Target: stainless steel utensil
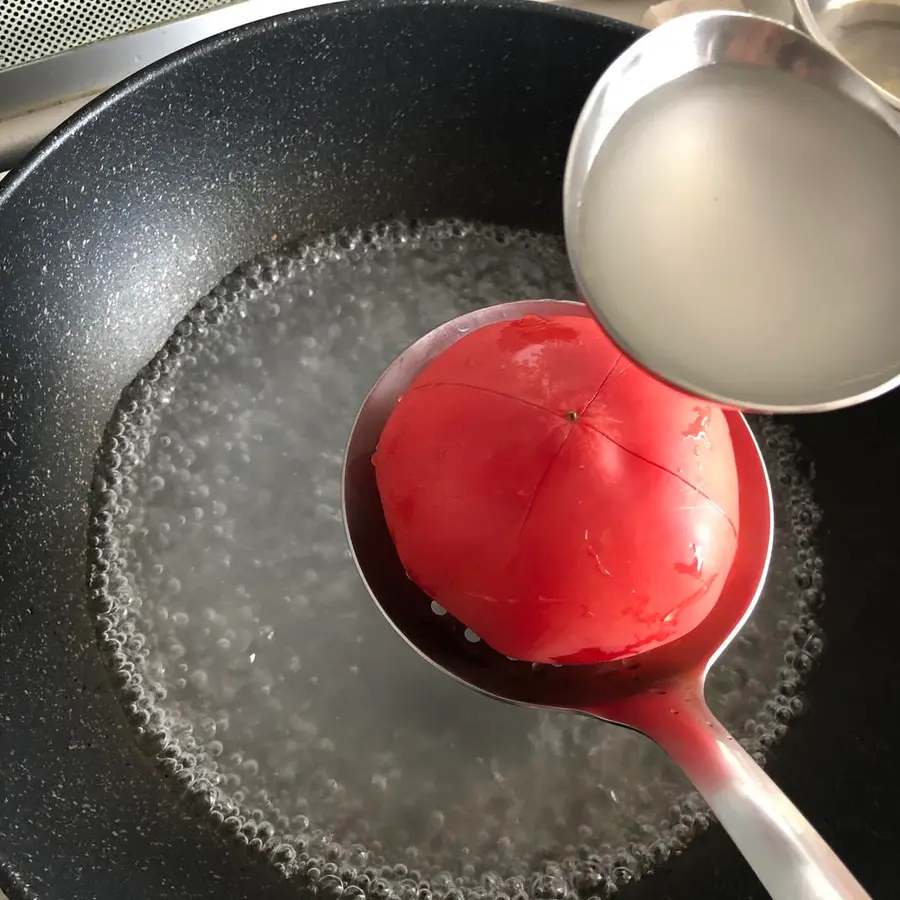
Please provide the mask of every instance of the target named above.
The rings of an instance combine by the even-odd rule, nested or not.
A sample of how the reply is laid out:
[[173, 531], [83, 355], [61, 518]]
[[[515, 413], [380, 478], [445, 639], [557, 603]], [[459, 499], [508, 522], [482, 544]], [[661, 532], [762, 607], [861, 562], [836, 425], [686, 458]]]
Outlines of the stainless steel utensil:
[[[639, 39], [608, 68], [585, 103], [571, 142], [564, 180], [564, 222], [570, 258], [583, 296], [606, 331], [634, 361], [683, 391], [739, 409], [778, 412], [809, 412], [849, 406], [880, 395], [900, 383], [900, 303], [890, 303], [873, 289], [867, 294], [867, 268], [854, 248], [810, 261], [809, 266], [842, 266], [843, 278], [860, 286], [845, 299], [853, 326], [839, 324], [840, 316], [822, 307], [822, 296], [792, 296], [791, 321], [799, 325], [785, 329], [780, 315], [761, 316], [766, 297], [740, 307], [728, 295], [721, 298], [722, 317], [732, 315], [732, 321], [762, 321], [751, 338], [742, 330], [726, 339], [724, 326], [715, 325], [722, 340], [717, 360], [701, 348], [714, 344], [687, 328], [673, 334], [661, 321], [652, 343], [634, 320], [645, 323], [666, 305], [667, 297], [648, 297], [649, 315], [627, 316], [612, 308], [609, 298], [590, 296], [585, 285], [580, 212], [588, 177], [598, 153], [623, 116], [655, 90], [696, 70], [728, 62], [783, 72], [826, 89], [855, 108], [869, 111], [897, 142], [897, 153], [900, 157], [900, 118], [868, 80], [806, 35], [782, 23], [743, 13], [711, 12], [685, 15], [668, 21]], [[774, 210], [780, 221], [792, 221], [798, 238], [797, 253], [816, 254], [820, 249], [803, 230], [802, 212], [787, 199]], [[720, 361], [746, 355], [751, 349], [759, 361], [751, 375], [737, 374]], [[818, 343], [813, 352], [804, 355], [803, 378], [780, 374], [796, 371], [795, 352], [802, 341]], [[834, 208], [835, 228], [851, 212]], [[835, 139], [833, 128], [821, 134], [822, 147]], [[817, 217], [814, 227], [824, 234], [830, 223]], [[683, 228], [691, 228], [690, 207], [685, 204]], [[817, 337], [812, 337], [801, 323], [815, 323]], [[765, 257], [757, 259], [761, 270], [771, 262]]]
[[768, 569], [773, 537], [772, 499], [768, 477], [752, 432], [741, 414], [727, 411], [739, 474], [740, 520], [738, 554], [716, 607], [700, 626], [676, 642], [624, 661], [596, 666], [547, 666], [514, 661], [464, 637], [464, 627], [449, 616], [433, 615], [428, 597], [407, 577], [388, 532], [376, 486], [372, 457], [385, 424], [398, 399], [429, 361], [469, 331], [484, 325], [528, 315], [591, 315], [583, 304], [543, 300], [505, 304], [476, 311], [449, 322], [420, 339], [391, 364], [365, 399], [351, 433], [343, 471], [343, 514], [350, 546], [361, 576], [377, 606], [409, 645], [441, 671], [475, 690], [506, 702], [578, 712], [640, 731], [658, 743], [687, 774], [775, 900], [865, 900], [868, 895], [803, 816], [715, 718], [704, 703], [703, 688], [707, 672], [753, 611]]
[[894, 0], [793, 0], [796, 23], [826, 49], [844, 60], [869, 82], [880, 97], [895, 107], [900, 109], [900, 4]]

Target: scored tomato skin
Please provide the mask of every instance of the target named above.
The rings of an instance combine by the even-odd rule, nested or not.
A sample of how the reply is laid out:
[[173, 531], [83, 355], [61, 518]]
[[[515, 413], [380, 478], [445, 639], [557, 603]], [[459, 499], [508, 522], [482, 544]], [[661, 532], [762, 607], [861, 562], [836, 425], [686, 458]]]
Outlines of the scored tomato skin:
[[410, 577], [426, 593], [500, 653], [531, 662], [594, 663], [627, 657], [674, 640], [700, 623], [716, 601], [735, 555], [738, 515], [737, 476], [727, 423], [720, 409], [669, 388], [626, 360], [593, 319], [565, 315], [548, 319], [532, 317], [486, 326], [465, 336], [430, 363], [401, 398], [384, 429], [373, 461], [385, 517], [399, 555]]

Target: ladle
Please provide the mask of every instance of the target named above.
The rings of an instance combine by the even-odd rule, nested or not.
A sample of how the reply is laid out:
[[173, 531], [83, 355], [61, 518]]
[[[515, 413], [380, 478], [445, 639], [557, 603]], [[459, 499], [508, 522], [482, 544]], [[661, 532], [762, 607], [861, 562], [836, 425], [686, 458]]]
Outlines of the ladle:
[[[900, 178], [900, 116], [863, 76], [807, 36], [782, 23], [744, 13], [719, 11], [687, 14], [668, 21], [638, 39], [607, 68], [584, 104], [570, 144], [563, 185], [564, 225], [569, 256], [581, 294], [605, 330], [631, 360], [687, 393], [744, 411], [811, 412], [850, 406], [880, 395], [900, 383], [900, 305], [894, 301], [900, 270], [889, 247], [900, 238], [900, 212], [887, 212], [872, 197], [883, 197]], [[671, 221], [643, 223], [616, 207], [610, 211], [609, 232], [646, 229], [675, 251], [650, 262], [673, 282], [690, 283], [677, 275], [682, 260], [700, 268], [698, 281], [724, 293], [711, 297], [698, 287], [695, 304], [684, 303], [682, 294], [666, 297], [664, 288], [640, 290], [638, 303], [620, 303], [599, 284], [592, 260], [600, 260], [596, 226], [584, 224], [594, 164], [624, 120], [655, 91], [706, 68], [723, 65], [760, 69], [763, 79], [780, 78], [770, 89], [791, 97], [791, 112], [774, 103], [769, 126], [787, 135], [786, 118], [798, 119], [797, 104], [808, 103], [816, 112], [802, 119], [804, 140], [778, 143], [762, 135], [757, 143], [722, 126], [730, 140], [736, 174], [724, 182], [698, 177], [698, 171], [712, 168], [698, 141], [684, 137], [684, 119], [668, 141], [660, 138], [658, 166], [674, 173], [662, 161], [681, 154], [680, 183], [691, 186], [693, 199], [671, 199], [678, 225]], [[745, 230], [734, 229], [733, 247], [711, 259], [700, 244], [690, 253], [669, 230], [691, 235], [693, 223], [720, 221], [719, 234], [731, 234], [729, 216], [746, 215]], [[855, 215], [860, 232], [876, 221], [885, 243], [856, 244], [845, 238]], [[736, 283], [758, 290], [728, 290], [710, 270], [731, 270]], [[760, 202], [738, 209], [736, 198], [752, 188]], [[653, 183], [649, 155], [643, 156], [644, 183]], [[823, 284], [843, 285], [846, 295], [829, 295]], [[864, 160], [865, 173], [854, 171], [852, 153]], [[791, 173], [809, 171], [817, 187]], [[648, 283], [635, 264], [634, 279], [644, 287]], [[890, 159], [893, 141], [898, 164], [883, 169]], [[743, 102], [731, 91], [723, 96], [730, 103]]]
[[385, 423], [399, 398], [430, 360], [469, 331], [485, 325], [528, 315], [592, 315], [581, 303], [545, 300], [510, 303], [481, 309], [450, 321], [418, 340], [390, 365], [368, 395], [353, 426], [343, 469], [343, 513], [351, 550], [363, 580], [381, 612], [414, 650], [444, 673], [479, 692], [510, 703], [577, 712], [643, 732], [667, 752], [691, 780], [775, 900], [865, 900], [868, 895], [816, 831], [710, 712], [703, 695], [705, 675], [753, 611], [768, 569], [773, 539], [773, 509], [769, 480], [755, 439], [741, 413], [726, 412], [738, 467], [740, 511], [738, 552], [718, 603], [700, 626], [673, 643], [621, 662], [596, 666], [540, 666], [514, 661], [464, 637], [464, 626], [448, 615], [434, 615], [429, 598], [407, 577], [388, 532], [376, 486], [372, 457]]

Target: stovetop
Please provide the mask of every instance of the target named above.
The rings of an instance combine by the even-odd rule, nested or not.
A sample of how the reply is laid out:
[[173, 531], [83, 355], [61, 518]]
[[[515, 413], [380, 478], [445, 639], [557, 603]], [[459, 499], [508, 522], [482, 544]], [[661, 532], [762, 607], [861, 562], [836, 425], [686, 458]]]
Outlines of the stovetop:
[[[323, 4], [330, 0], [243, 0], [235, 3], [83, 45], [69, 50], [0, 69], [0, 170], [8, 170], [23, 158], [26, 153], [81, 107], [114, 84], [160, 58], [206, 38], [252, 21], [294, 10]], [[6, 60], [35, 53], [35, 46], [53, 47], [52, 22], [44, 21], [23, 32], [17, 47], [6, 46]], [[163, 15], [172, 4], [166, 0], [153, 0], [144, 6], [157, 9], [157, 15]], [[179, 7], [210, 6], [216, 0], [181, 0]], [[29, 5], [45, 11], [55, 0], [40, 0]], [[101, 7], [99, 0], [81, 0], [84, 7]], [[66, 35], [70, 42], [79, 36], [76, 30]], [[34, 37], [34, 31], [41, 31], [40, 40]], [[78, 15], [77, 3], [71, 14]]]

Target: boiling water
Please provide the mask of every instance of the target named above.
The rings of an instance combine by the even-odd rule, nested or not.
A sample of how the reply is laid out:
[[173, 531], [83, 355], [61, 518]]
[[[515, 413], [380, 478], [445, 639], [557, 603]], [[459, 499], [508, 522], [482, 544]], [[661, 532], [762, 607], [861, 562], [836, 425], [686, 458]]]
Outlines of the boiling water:
[[[579, 717], [507, 706], [477, 695], [433, 669], [400, 641], [367, 595], [351, 562], [340, 518], [341, 457], [354, 416], [369, 387], [390, 361], [412, 341], [454, 315], [494, 301], [573, 295], [566, 255], [556, 238], [445, 221], [431, 226], [384, 225], [365, 234], [344, 234], [245, 266], [202, 301], [122, 398], [99, 456], [91, 536], [91, 594], [102, 643], [140, 742], [175, 786], [215, 824], [285, 873], [317, 879], [323, 897], [370, 895], [378, 900], [478, 897], [525, 898], [605, 897], [681, 849], [709, 822], [702, 805], [678, 771], [651, 742], [628, 731]], [[767, 420], [755, 421], [775, 489], [777, 542], [772, 573], [753, 619], [713, 672], [709, 684], [711, 706], [760, 759], [802, 707], [799, 684], [823, 646], [812, 615], [820, 600], [821, 564], [811, 542], [817, 514], [789, 432]]]
[[651, 93], [622, 117], [600, 149], [585, 185], [575, 250], [586, 294], [602, 305], [612, 330], [661, 372], [724, 397], [765, 396], [774, 405], [790, 403], [799, 388], [815, 400], [823, 383], [851, 391], [861, 373], [896, 369], [900, 286], [900, 138], [875, 116], [843, 98], [786, 73], [727, 63], [698, 70]]

